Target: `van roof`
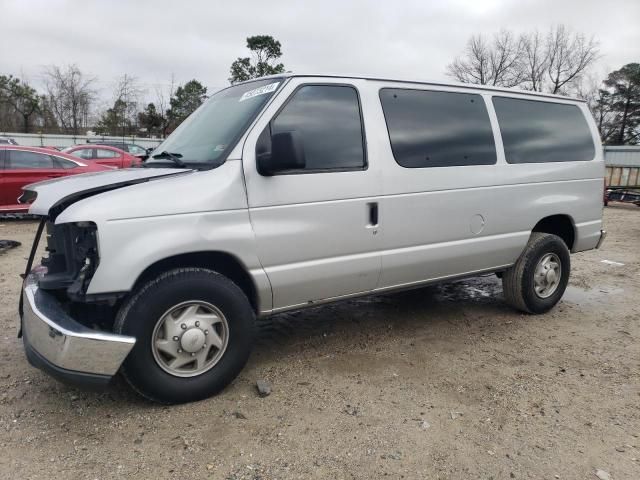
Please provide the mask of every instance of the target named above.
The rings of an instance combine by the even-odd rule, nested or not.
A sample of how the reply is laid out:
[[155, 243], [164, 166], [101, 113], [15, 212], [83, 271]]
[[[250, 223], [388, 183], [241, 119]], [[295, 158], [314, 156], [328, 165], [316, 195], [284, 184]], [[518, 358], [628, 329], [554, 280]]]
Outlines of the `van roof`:
[[455, 82], [433, 81], [413, 79], [395, 79], [387, 77], [380, 77], [368, 75], [340, 74], [293, 73], [288, 71], [287, 73], [272, 75], [260, 78], [262, 79], [269, 78], [284, 78], [302, 77], [333, 78], [358, 79], [377, 81], [383, 81], [412, 84], [440, 86], [447, 86], [459, 88], [464, 88], [476, 90], [483, 90], [497, 92], [514, 93], [536, 97], [551, 98], [581, 102], [586, 102], [583, 99], [560, 95], [512, 88], [496, 87], [485, 85]]

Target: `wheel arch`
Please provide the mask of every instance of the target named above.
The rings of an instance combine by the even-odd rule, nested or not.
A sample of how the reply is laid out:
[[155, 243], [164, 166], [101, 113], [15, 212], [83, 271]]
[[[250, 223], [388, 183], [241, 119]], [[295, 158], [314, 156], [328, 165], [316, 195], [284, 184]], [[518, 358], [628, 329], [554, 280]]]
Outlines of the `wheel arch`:
[[565, 243], [570, 251], [572, 251], [576, 240], [576, 231], [575, 224], [572, 217], [566, 214], [556, 214], [541, 218], [533, 228], [531, 232], [537, 232], [553, 234], [561, 238]]
[[235, 283], [244, 293], [247, 297], [255, 313], [259, 313], [259, 309], [261, 304], [257, 287], [253, 278], [246, 266], [235, 256], [227, 252], [219, 251], [200, 251], [180, 254], [164, 258], [148, 266], [137, 278], [134, 284], [134, 289], [164, 272], [177, 268], [203, 268], [213, 270], [225, 276]]

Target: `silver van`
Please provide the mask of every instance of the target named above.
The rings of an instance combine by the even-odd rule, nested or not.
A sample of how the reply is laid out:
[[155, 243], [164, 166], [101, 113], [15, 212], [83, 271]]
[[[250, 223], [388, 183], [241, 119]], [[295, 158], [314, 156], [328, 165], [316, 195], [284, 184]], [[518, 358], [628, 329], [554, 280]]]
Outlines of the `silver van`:
[[[563, 295], [570, 274], [570, 253], [597, 248], [604, 237], [602, 222], [603, 159], [597, 129], [585, 103], [571, 98], [481, 86], [412, 82], [377, 78], [293, 75], [262, 78], [231, 86], [213, 95], [152, 153], [143, 168], [81, 175], [29, 185], [21, 198], [42, 219], [26, 271], [20, 307], [22, 333], [29, 362], [59, 378], [82, 384], [104, 385], [119, 371], [144, 398], [175, 404], [205, 398], [221, 390], [239, 374], [250, 353], [256, 317], [349, 298], [493, 272], [502, 278], [505, 301], [526, 313], [544, 313], [553, 307]], [[39, 238], [46, 231], [47, 254], [39, 266], [33, 266]]]

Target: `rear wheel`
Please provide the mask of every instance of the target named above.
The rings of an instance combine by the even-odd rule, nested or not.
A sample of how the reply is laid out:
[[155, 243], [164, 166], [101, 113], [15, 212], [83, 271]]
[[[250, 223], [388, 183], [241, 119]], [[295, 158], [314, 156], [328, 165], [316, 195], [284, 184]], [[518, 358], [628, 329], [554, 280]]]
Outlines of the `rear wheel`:
[[138, 393], [151, 400], [163, 403], [182, 403], [206, 398], [220, 391], [236, 377], [247, 361], [251, 348], [254, 324], [254, 313], [248, 300], [240, 288], [224, 276], [210, 270], [194, 268], [172, 270], [141, 286], [119, 311], [115, 325], [116, 332], [136, 337], [136, 344], [123, 364], [121, 372], [127, 381]]
[[504, 295], [507, 302], [519, 310], [529, 313], [543, 313], [553, 308], [563, 295], [568, 283], [570, 271], [570, 253], [564, 241], [556, 235], [539, 232], [533, 232], [527, 245], [515, 265], [505, 271], [502, 278]]

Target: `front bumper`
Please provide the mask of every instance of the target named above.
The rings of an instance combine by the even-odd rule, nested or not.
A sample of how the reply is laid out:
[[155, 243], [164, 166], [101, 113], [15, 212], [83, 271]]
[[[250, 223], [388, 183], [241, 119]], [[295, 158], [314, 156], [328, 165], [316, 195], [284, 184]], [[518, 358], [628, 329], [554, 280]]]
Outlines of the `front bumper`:
[[77, 322], [66, 313], [54, 296], [38, 287], [38, 281], [40, 274], [36, 269], [27, 276], [23, 286], [22, 329], [26, 355], [31, 364], [61, 380], [76, 384], [97, 386], [107, 384], [118, 369], [135, 344], [135, 338], [91, 329]]

